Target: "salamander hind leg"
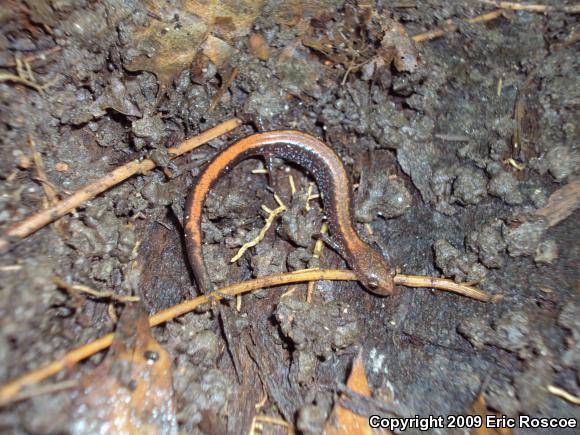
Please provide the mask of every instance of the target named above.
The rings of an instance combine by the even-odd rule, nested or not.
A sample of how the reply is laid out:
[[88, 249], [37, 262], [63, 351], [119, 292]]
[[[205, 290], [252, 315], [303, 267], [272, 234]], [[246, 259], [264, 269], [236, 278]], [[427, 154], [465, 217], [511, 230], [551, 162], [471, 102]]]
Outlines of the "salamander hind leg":
[[265, 164], [266, 169], [268, 173], [268, 181], [270, 189], [275, 192], [276, 190], [277, 185], [276, 180], [274, 173], [274, 156], [273, 154], [268, 152], [264, 152], [263, 156]]

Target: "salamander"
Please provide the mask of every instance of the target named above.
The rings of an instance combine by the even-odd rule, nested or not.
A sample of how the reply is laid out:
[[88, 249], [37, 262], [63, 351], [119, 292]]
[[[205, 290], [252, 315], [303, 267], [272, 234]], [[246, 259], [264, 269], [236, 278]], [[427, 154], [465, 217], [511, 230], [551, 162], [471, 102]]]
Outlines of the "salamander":
[[323, 142], [308, 134], [296, 131], [285, 130], [254, 134], [238, 141], [219, 152], [200, 174], [188, 197], [185, 214], [185, 236], [188, 255], [198, 286], [205, 293], [214, 290], [203, 258], [202, 245], [201, 217], [206, 196], [210, 188], [225, 174], [241, 161], [251, 157], [264, 156], [267, 160], [276, 157], [291, 161], [302, 167], [313, 176], [318, 186], [329, 225], [331, 245], [346, 261], [362, 285], [371, 292], [380, 295], [389, 295], [393, 293], [395, 272], [386, 259], [360, 238], [353, 225], [353, 195], [351, 185], [345, 168], [339, 156]]

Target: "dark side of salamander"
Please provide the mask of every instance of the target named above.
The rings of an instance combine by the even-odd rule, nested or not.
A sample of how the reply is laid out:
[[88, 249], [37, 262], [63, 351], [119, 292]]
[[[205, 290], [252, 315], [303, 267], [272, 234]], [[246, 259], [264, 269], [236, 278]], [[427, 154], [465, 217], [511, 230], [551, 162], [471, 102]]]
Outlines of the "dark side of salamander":
[[352, 223], [352, 212], [353, 200], [352, 191], [345, 168], [337, 154], [321, 141], [307, 134], [295, 131], [275, 131], [253, 135], [240, 140], [219, 152], [198, 177], [197, 183], [191, 190], [186, 206], [185, 233], [188, 255], [197, 283], [204, 293], [214, 290], [203, 259], [201, 234], [201, 213], [208, 190], [224, 175], [240, 162], [248, 158], [259, 156], [281, 158], [292, 162], [302, 167], [313, 176], [321, 193], [324, 209], [328, 219], [332, 243], [352, 269], [363, 286], [370, 291], [379, 295], [391, 295], [394, 289], [394, 271], [383, 257], [359, 237]]

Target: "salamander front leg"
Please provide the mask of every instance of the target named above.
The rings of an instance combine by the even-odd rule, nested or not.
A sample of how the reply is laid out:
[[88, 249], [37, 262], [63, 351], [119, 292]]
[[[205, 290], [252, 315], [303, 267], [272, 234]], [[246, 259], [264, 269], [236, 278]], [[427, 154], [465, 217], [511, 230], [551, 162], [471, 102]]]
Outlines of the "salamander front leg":
[[262, 116], [255, 113], [249, 113], [246, 112], [242, 113], [238, 113], [237, 116], [240, 119], [245, 123], [251, 124], [257, 132], [262, 133], [268, 130], [266, 127], [266, 120]]
[[348, 260], [345, 258], [344, 251], [342, 245], [338, 242], [331, 236], [325, 233], [319, 233], [314, 236], [315, 239], [320, 240], [321, 240], [338, 254], [346, 261]]

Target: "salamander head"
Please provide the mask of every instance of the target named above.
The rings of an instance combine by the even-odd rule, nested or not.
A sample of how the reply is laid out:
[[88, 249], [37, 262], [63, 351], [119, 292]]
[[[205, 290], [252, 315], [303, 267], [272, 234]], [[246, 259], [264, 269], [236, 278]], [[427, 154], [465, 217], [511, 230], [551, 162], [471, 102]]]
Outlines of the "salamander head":
[[387, 296], [393, 294], [395, 287], [394, 278], [396, 271], [390, 267], [388, 262], [377, 252], [367, 245], [363, 255], [358, 256], [354, 269], [360, 282], [369, 291], [378, 295]]

